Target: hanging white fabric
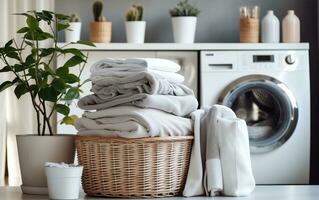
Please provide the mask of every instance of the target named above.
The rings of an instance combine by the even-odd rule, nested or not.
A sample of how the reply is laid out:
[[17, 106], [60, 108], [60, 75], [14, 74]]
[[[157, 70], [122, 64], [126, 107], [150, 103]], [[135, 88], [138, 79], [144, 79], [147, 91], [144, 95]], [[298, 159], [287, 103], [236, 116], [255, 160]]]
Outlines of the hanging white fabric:
[[[0, 120], [0, 186], [5, 185], [5, 172], [7, 167], [8, 173], [8, 184], [11, 186], [17, 186], [21, 185], [21, 181], [20, 170], [17, 151], [16, 140], [16, 135], [21, 134], [32, 134], [36, 133], [36, 119], [31, 102], [30, 97], [26, 95], [19, 100], [17, 100], [13, 92], [13, 88], [9, 88], [4, 92], [0, 93], [0, 105], [2, 105]], [[0, 36], [0, 46], [3, 46], [9, 39], [16, 38], [18, 42], [19, 40], [16, 33], [25, 23], [25, 18], [21, 16], [13, 15], [13, 13], [19, 13], [34, 10], [54, 10], [54, 0], [0, 0], [0, 25], [1, 29]], [[9, 74], [0, 74], [0, 82], [7, 80], [12, 80], [12, 75], [8, 73]], [[2, 68], [3, 64], [1, 63], [0, 67]]]

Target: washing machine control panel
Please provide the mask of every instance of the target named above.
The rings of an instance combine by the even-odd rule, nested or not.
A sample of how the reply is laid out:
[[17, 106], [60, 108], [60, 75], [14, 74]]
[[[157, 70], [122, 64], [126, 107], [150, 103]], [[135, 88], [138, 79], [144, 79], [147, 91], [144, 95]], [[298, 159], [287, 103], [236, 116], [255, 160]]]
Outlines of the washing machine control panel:
[[308, 51], [285, 51], [272, 51], [269, 50], [265, 51], [201, 51], [201, 68], [202, 72], [235, 71], [285, 71], [308, 70], [306, 66], [309, 66], [308, 59]]

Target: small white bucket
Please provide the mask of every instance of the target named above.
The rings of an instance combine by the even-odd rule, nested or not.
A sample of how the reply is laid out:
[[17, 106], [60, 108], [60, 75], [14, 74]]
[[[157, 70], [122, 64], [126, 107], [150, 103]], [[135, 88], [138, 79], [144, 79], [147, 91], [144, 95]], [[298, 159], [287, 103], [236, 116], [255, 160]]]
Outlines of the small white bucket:
[[70, 167], [66, 168], [60, 167], [52, 167], [46, 166], [45, 169], [47, 180], [49, 195], [50, 199], [78, 199], [79, 197], [80, 188], [81, 184], [81, 178], [83, 170], [83, 166]]

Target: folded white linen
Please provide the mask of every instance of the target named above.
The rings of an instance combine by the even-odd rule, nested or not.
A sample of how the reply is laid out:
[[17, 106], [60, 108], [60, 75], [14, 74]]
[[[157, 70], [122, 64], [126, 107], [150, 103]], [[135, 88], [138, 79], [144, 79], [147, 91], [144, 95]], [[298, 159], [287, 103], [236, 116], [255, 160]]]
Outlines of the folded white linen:
[[177, 72], [181, 70], [181, 66], [177, 63], [173, 61], [168, 59], [156, 58], [132, 58], [127, 60], [142, 60], [146, 62], [147, 64], [147, 68], [151, 70], [154, 70], [166, 72]]
[[154, 70], [166, 72], [177, 72], [182, 68], [178, 64], [170, 60], [157, 58], [129, 58], [127, 59], [104, 59], [97, 62], [92, 65], [91, 69], [91, 73], [94, 74], [98, 74], [105, 71], [112, 72], [132, 72], [143, 71]]
[[190, 115], [194, 121], [194, 140], [189, 169], [183, 195], [188, 197], [202, 195], [205, 193], [209, 196], [213, 196], [221, 194], [229, 196], [246, 196], [254, 189], [255, 183], [252, 173], [249, 150], [248, 133], [245, 121], [238, 119], [230, 108], [218, 105], [214, 105], [213, 107], [195, 111]]
[[119, 107], [115, 107], [95, 112], [85, 112], [82, 118], [77, 119], [75, 125], [79, 135], [91, 135], [112, 136], [128, 138], [154, 137], [157, 136], [161, 137], [168, 136], [184, 136], [193, 134], [193, 123], [191, 119], [176, 116], [154, 109], [143, 109], [132, 106], [121, 106]]
[[174, 83], [183, 83], [185, 79], [184, 80], [184, 76], [181, 75], [176, 73], [167, 72], [163, 72], [154, 70], [142, 71], [133, 72], [129, 71], [119, 71], [121, 72], [113, 71], [109, 71], [105, 70], [97, 73], [91, 73], [90, 79], [92, 82], [93, 83], [102, 79], [113, 78], [124, 78], [133, 76], [137, 74], [138, 73], [147, 73], [159, 79], [164, 79], [167, 81]]
[[119, 95], [126, 94], [134, 94], [143, 93], [152, 94], [171, 95], [180, 96], [189, 95], [193, 95], [193, 91], [189, 88], [181, 83], [171, 82], [165, 78], [158, 77], [151, 73], [147, 72], [139, 72], [137, 73], [131, 73], [120, 77], [116, 76], [106, 77], [99, 77], [98, 79], [92, 80], [92, 87], [91, 91], [96, 94], [101, 98], [105, 99], [112, 98]]
[[128, 106], [136, 106], [142, 108], [151, 108], [156, 109], [179, 116], [189, 116], [190, 113], [196, 110], [198, 106], [198, 102], [196, 98], [192, 95], [181, 96], [163, 95], [136, 94], [132, 95], [122, 95], [126, 97], [123, 97], [110, 100], [101, 99], [98, 95], [92, 94], [82, 98], [78, 101], [78, 105], [80, 109], [87, 110], [101, 110], [110, 108], [110, 107], [127, 105]]

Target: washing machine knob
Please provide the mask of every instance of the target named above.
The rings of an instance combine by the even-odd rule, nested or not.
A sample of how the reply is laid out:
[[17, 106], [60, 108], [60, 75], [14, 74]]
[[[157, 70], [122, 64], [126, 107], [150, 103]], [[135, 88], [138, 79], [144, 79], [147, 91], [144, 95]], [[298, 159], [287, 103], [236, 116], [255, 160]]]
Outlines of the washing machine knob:
[[296, 59], [291, 55], [287, 55], [289, 56], [286, 56], [285, 60], [288, 65], [293, 65], [296, 61]]

